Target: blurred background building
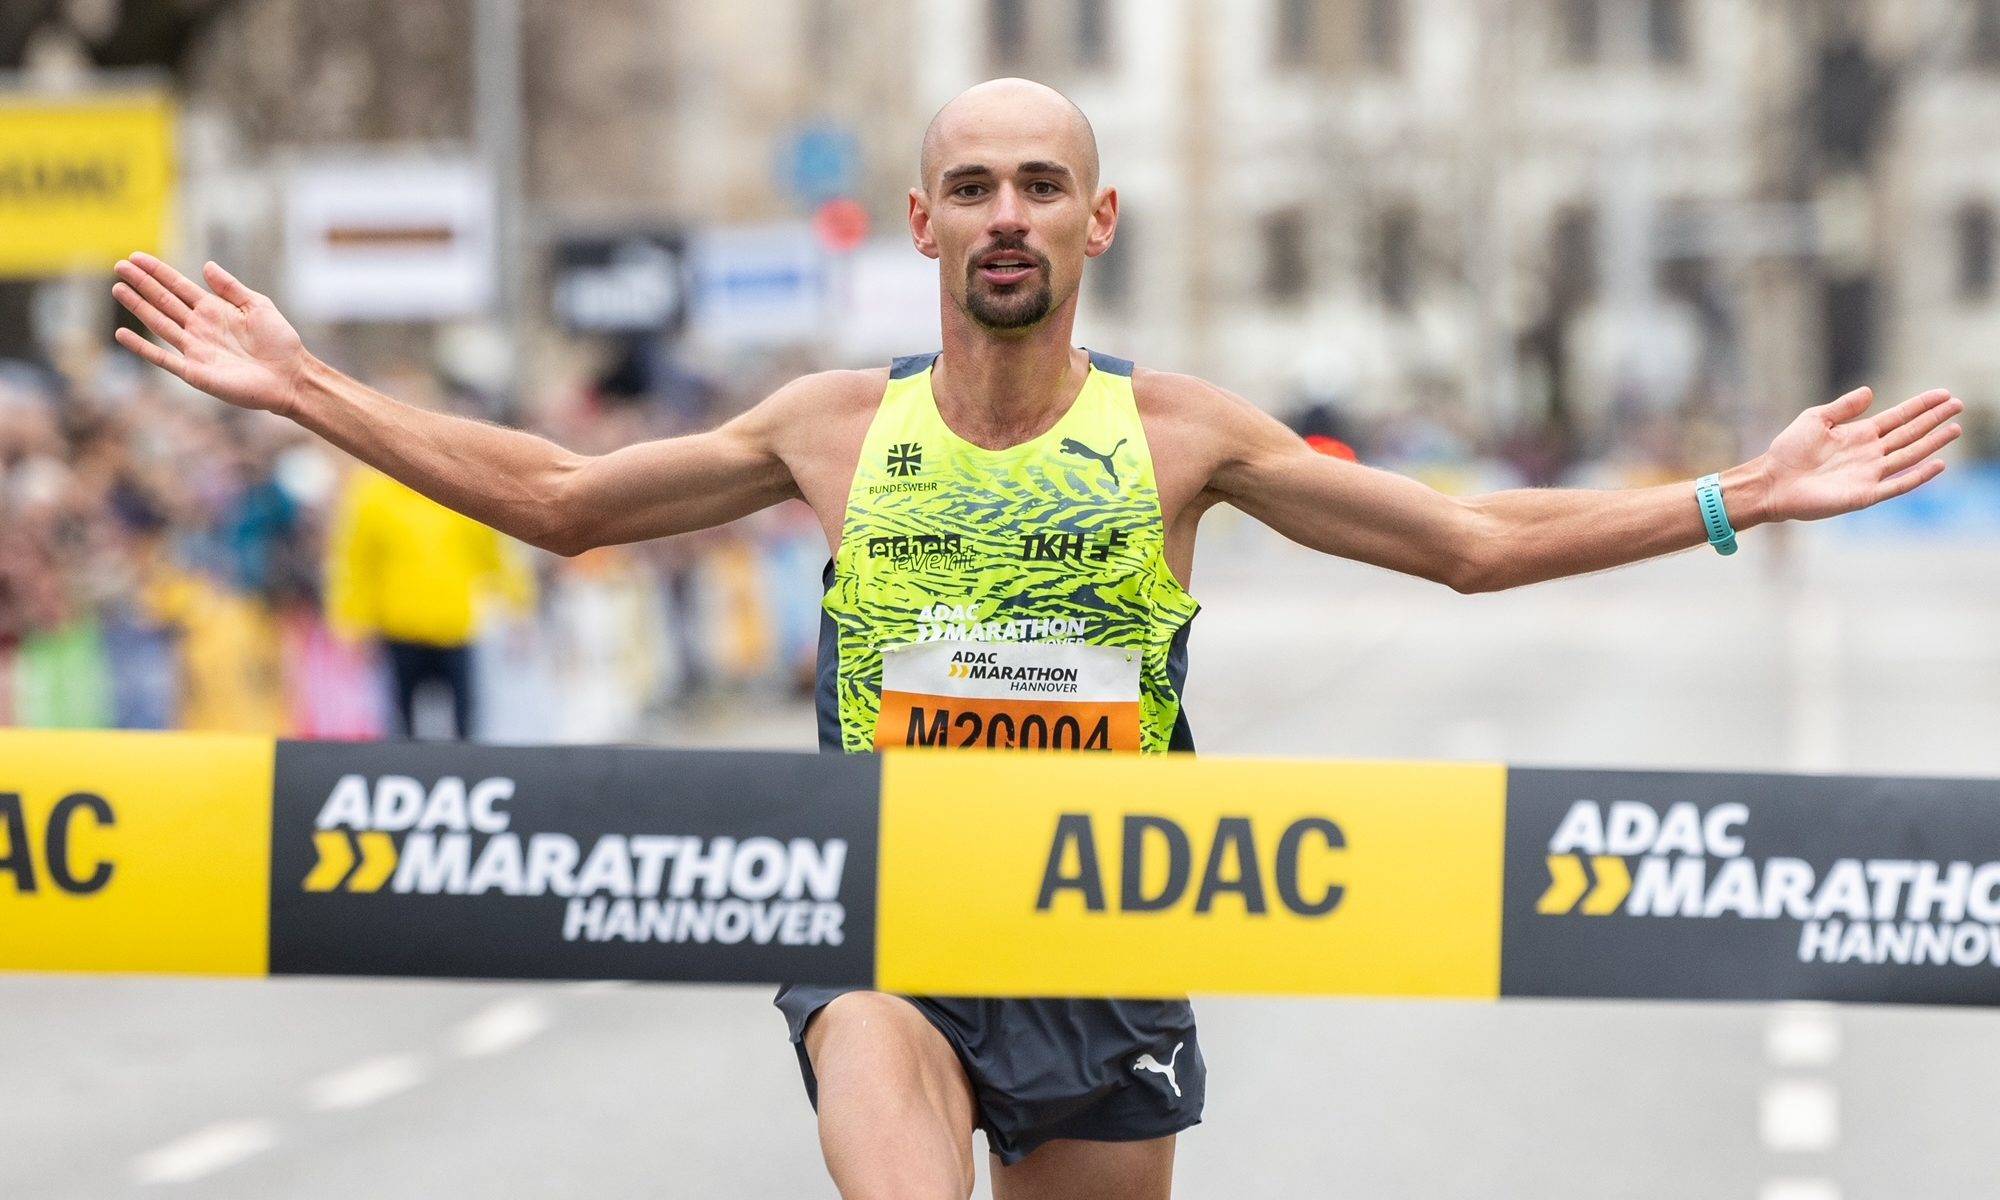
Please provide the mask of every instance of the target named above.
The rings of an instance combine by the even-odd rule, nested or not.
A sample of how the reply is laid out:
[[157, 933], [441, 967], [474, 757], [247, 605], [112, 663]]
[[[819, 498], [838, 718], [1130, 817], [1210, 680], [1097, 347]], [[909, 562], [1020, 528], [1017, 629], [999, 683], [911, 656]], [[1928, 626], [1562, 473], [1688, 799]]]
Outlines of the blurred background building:
[[[2000, 339], [1994, 338], [2000, 157], [2000, 0], [775, 0], [750, 6], [655, 0], [15, 0], [0, 18], [12, 127], [107, 98], [164, 112], [150, 248], [186, 264], [213, 256], [277, 300], [323, 356], [390, 389], [538, 429], [586, 452], [709, 425], [812, 368], [877, 363], [936, 343], [936, 268], [909, 247], [903, 221], [920, 130], [941, 101], [981, 77], [1024, 73], [1068, 91], [1094, 120], [1123, 208], [1117, 244], [1088, 271], [1080, 341], [1224, 383], [1310, 432], [1338, 434], [1374, 462], [1458, 491], [1528, 484], [1625, 484], [1692, 475], [1752, 454], [1796, 410], [1865, 381], [1892, 397], [1942, 383], [1968, 398], [1964, 459], [2000, 451]], [[380, 682], [364, 651], [323, 629], [324, 530], [347, 463], [288, 429], [196, 398], [114, 351], [108, 261], [131, 247], [84, 238], [70, 257], [21, 255], [0, 270], [10, 587], [0, 591], [9, 711], [25, 722], [180, 723], [361, 736], [386, 728], [362, 694]], [[789, 507], [713, 534], [534, 565], [546, 584], [536, 614], [487, 621], [480, 654], [511, 700], [481, 706], [485, 737], [548, 737], [536, 706], [607, 669], [630, 694], [577, 700], [557, 737], [646, 736], [677, 703], [732, 690], [795, 687], [812, 646], [817, 529]], [[133, 164], [53, 148], [28, 133], [0, 145], [0, 209]], [[1993, 474], [1974, 469], [1895, 511], [1930, 527], [1996, 520]], [[305, 661], [355, 693], [313, 717]], [[147, 601], [167, 579], [203, 603]]]

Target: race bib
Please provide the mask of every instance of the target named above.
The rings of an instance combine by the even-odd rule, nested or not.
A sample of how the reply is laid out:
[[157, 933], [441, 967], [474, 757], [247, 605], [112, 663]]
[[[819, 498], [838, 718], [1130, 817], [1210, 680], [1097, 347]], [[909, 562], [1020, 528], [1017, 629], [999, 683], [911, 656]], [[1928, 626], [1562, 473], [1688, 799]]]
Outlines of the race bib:
[[884, 652], [883, 682], [875, 742], [877, 749], [914, 746], [1136, 751], [1141, 749], [1139, 687], [1141, 652], [1137, 649], [1074, 644], [936, 641], [891, 648]]

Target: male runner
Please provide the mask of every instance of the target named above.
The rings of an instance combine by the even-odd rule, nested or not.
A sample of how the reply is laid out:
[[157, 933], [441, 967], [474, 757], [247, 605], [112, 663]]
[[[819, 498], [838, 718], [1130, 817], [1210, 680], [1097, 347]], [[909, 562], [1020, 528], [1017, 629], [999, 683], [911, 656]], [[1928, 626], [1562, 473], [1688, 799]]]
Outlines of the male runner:
[[[1304, 545], [1477, 593], [1600, 570], [1702, 544], [1706, 527], [1690, 484], [1621, 491], [1529, 490], [1455, 499], [1401, 477], [1317, 453], [1260, 409], [1212, 385], [1071, 346], [1082, 266], [1113, 241], [1117, 192], [1099, 185], [1095, 137], [1081, 112], [1053, 90], [1005, 79], [972, 88], [941, 109], [929, 128], [907, 214], [916, 249], [940, 263], [943, 350], [880, 368], [802, 377], [717, 430], [584, 457], [525, 433], [411, 408], [347, 379], [309, 354], [272, 304], [211, 262], [203, 271], [213, 295], [150, 255], [119, 262], [116, 294], [166, 346], [120, 330], [126, 348], [230, 404], [280, 412], [415, 489], [517, 538], [561, 554], [710, 527], [796, 496], [818, 513], [830, 548], [820, 666], [821, 745], [853, 752], [914, 743], [1159, 750], [1193, 746], [1180, 706], [1196, 524], [1210, 506], [1228, 501]], [[845, 1197], [967, 1197], [973, 1184], [972, 1130], [987, 1130], [999, 1200], [1166, 1197], [1176, 1132], [1199, 1120], [1205, 1071], [1186, 1002], [960, 1000], [793, 986], [779, 993], [813, 1095], [828, 1169]], [[1760, 457], [1722, 473], [1722, 498], [1735, 528], [1849, 512], [1911, 490], [1944, 469], [1932, 456], [1957, 435], [1958, 400], [1930, 391], [1871, 419], [1866, 388], [1800, 414]], [[1002, 670], [970, 673], [962, 654]]]

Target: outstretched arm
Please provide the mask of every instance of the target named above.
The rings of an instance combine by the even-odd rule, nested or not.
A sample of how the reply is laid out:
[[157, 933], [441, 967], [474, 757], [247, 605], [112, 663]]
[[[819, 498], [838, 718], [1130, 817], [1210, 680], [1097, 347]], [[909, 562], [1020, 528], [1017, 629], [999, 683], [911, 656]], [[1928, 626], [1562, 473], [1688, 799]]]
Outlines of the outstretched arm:
[[[1408, 478], [1316, 454], [1270, 416], [1232, 398], [1223, 417], [1228, 452], [1209, 485], [1214, 492], [1292, 539], [1314, 548], [1445, 583], [1462, 592], [1492, 591], [1619, 566], [1705, 543], [1706, 533], [1691, 482], [1617, 491], [1522, 489], [1465, 498], [1451, 498]], [[1945, 464], [1933, 456], [1962, 432], [1951, 420], [1964, 406], [1946, 391], [1928, 391], [1874, 417], [1865, 416], [1873, 395], [1865, 388], [1801, 413], [1758, 458], [1720, 473], [1725, 507], [1736, 530], [1774, 521], [1816, 519], [1851, 512], [1907, 492], [1942, 473]]]
[[563, 554], [718, 525], [796, 495], [791, 474], [773, 447], [772, 427], [811, 385], [803, 380], [721, 428], [701, 434], [643, 443], [600, 456], [583, 456], [525, 432], [405, 405], [336, 371], [307, 352], [293, 328], [271, 302], [211, 262], [202, 271], [211, 293], [152, 255], [136, 254], [118, 263], [114, 295], [164, 343], [158, 346], [129, 330], [117, 330], [119, 344], [191, 385], [235, 406], [277, 412], [447, 507], [530, 544]]

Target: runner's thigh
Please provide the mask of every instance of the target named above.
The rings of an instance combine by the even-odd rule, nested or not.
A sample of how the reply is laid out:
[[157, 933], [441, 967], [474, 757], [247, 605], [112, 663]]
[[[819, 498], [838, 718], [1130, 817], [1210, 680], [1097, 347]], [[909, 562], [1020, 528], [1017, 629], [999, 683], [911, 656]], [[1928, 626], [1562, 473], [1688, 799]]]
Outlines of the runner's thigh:
[[1060, 1139], [1044, 1143], [1017, 1164], [1006, 1166], [991, 1158], [994, 1200], [1169, 1200], [1176, 1138], [1169, 1136], [1142, 1141], [1108, 1142]]

